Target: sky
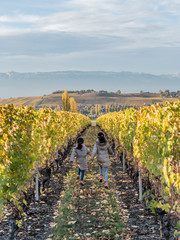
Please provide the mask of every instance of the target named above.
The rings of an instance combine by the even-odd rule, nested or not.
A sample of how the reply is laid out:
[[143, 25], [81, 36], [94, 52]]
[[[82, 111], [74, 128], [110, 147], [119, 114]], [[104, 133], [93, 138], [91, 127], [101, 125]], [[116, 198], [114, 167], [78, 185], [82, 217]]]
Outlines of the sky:
[[144, 72], [154, 74], [172, 74], [180, 72], [180, 1], [178, 0], [69, 0], [0, 0], [0, 72], [8, 72], [12, 71], [21, 72], [43, 72], [73, 70], [90, 71], [119, 71]]

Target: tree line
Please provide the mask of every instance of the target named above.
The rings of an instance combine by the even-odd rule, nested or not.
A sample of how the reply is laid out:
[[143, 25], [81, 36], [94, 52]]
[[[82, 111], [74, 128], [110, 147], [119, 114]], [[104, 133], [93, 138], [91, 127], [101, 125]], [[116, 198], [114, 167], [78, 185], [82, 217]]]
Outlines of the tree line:
[[[71, 90], [67, 92], [70, 93], [75, 93], [81, 95], [87, 93], [96, 93], [102, 95], [102, 94], [105, 95], [114, 94], [119, 95], [122, 93], [120, 92], [122, 91], [118, 90], [115, 92], [110, 92], [103, 90], [96, 91], [93, 89], [89, 89], [85, 90]], [[52, 94], [60, 94], [64, 93], [64, 90], [59, 90], [52, 92]]]
[[112, 104], [108, 104], [104, 105], [100, 104], [93, 104], [91, 105], [79, 105], [78, 107], [78, 111], [83, 114], [90, 117], [91, 118], [95, 118], [106, 113], [113, 112], [118, 112], [125, 109], [130, 108], [138, 109], [138, 106], [134, 105], [128, 105]]
[[167, 89], [167, 90], [164, 91], [160, 90], [159, 92], [161, 97], [165, 97], [170, 98], [168, 97], [175, 98], [179, 98], [180, 96], [180, 90], [176, 91], [177, 92], [173, 91], [173, 92]]

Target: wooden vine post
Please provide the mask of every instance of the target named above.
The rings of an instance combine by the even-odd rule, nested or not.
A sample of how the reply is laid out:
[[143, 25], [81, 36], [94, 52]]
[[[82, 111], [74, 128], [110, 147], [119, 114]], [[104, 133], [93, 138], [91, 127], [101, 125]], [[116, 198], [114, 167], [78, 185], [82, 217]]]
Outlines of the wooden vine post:
[[117, 157], [117, 150], [116, 152], [117, 145], [117, 141], [115, 137], [115, 148], [114, 153], [115, 151], [115, 157]]
[[39, 201], [39, 182], [38, 169], [38, 161], [36, 161], [36, 175], [35, 184], [35, 188], [36, 192], [35, 190], [36, 194], [35, 195], [36, 201]]
[[125, 149], [123, 147], [123, 171], [125, 171]]
[[138, 166], [139, 176], [139, 201], [142, 201], [143, 200], [142, 187], [142, 177], [141, 166]]

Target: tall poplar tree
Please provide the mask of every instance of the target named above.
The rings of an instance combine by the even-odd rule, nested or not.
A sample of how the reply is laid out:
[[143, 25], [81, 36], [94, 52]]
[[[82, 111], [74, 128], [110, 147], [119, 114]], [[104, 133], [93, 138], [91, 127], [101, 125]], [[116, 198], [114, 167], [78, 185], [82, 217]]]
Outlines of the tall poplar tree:
[[67, 90], [66, 89], [62, 95], [62, 101], [63, 107], [63, 111], [70, 111], [70, 100], [69, 95]]
[[106, 113], [109, 112], [108, 105], [106, 103], [105, 108]]
[[74, 98], [70, 98], [70, 108], [71, 112], [77, 112], [77, 104]]
[[97, 116], [98, 114], [98, 105], [96, 103], [95, 108], [95, 112]]
[[101, 112], [101, 106], [102, 105], [98, 104], [98, 114], [102, 113]]
[[96, 116], [97, 115], [99, 115], [101, 111], [101, 105], [100, 104], [96, 104], [95, 107]]

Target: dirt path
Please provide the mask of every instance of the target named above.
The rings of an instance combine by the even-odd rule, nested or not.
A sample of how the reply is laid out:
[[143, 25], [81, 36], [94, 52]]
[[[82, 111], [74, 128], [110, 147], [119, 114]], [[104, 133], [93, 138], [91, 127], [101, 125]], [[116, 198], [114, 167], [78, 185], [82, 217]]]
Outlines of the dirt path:
[[[128, 237], [127, 239], [131, 239], [129, 234], [124, 226], [122, 219], [123, 214], [121, 206], [118, 206], [118, 201], [116, 196], [115, 187], [115, 183], [110, 173], [109, 183], [111, 187], [110, 189], [105, 189], [105, 182], [99, 182], [98, 165], [95, 159], [92, 163], [90, 160], [90, 155], [88, 161], [89, 168], [85, 175], [84, 181], [85, 185], [83, 186], [80, 185], [80, 181], [76, 179], [77, 175], [77, 167], [75, 163], [65, 181], [66, 182], [65, 191], [62, 197], [59, 211], [59, 215], [57, 219], [57, 225], [55, 229], [54, 234], [51, 239], [55, 240], [60, 239], [85, 239], [93, 240], [98, 239], [124, 239]], [[82, 136], [85, 140], [85, 145], [92, 150], [92, 149], [97, 137], [98, 130], [96, 127], [92, 127]]]
[[[79, 187], [79, 181], [76, 180], [76, 168], [74, 165], [74, 176], [72, 172], [69, 177], [68, 188], [73, 183], [73, 191], [72, 195], [77, 202], [72, 206], [76, 214], [71, 214], [72, 223], [71, 230], [71, 234], [63, 235], [59, 234], [60, 238], [57, 236], [51, 239], [86, 239], [92, 240], [99, 239], [122, 239], [147, 240], [154, 239], [152, 240], [163, 239], [160, 235], [160, 227], [159, 223], [155, 221], [155, 216], [150, 213], [146, 208], [143, 202], [139, 202], [138, 197], [138, 193], [133, 182], [126, 173], [123, 173], [120, 160], [113, 157], [111, 157], [111, 166], [109, 170], [109, 178], [110, 190], [106, 190], [103, 183], [98, 183], [98, 166], [96, 162], [89, 162], [89, 172], [86, 173], [85, 180], [85, 187]], [[85, 144], [86, 146], [92, 149], [94, 143], [96, 139], [98, 128], [93, 126], [84, 134]], [[105, 206], [110, 213], [118, 213], [115, 219], [111, 216], [114, 214], [106, 215], [106, 211]], [[123, 229], [117, 230], [117, 226], [114, 222], [120, 224], [124, 223]], [[106, 201], [106, 206], [100, 203]], [[65, 221], [70, 223], [70, 217]], [[58, 225], [57, 228], [62, 228], [62, 225]], [[69, 227], [65, 227], [65, 233]], [[114, 201], [114, 208], [112, 205], [112, 201]], [[98, 201], [98, 206], [94, 203]], [[75, 194], [77, 190], [79, 194]], [[95, 219], [92, 216], [94, 213]], [[61, 223], [63, 220], [61, 217]]]

